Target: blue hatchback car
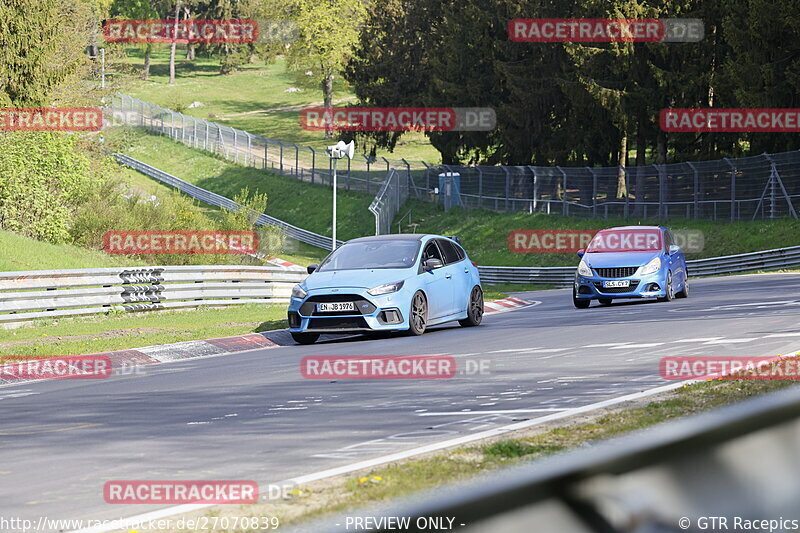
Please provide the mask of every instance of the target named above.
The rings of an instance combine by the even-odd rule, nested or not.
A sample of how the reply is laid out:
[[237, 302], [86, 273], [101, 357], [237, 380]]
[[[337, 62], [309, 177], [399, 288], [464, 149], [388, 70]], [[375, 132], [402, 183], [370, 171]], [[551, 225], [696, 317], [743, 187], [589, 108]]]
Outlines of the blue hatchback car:
[[609, 305], [614, 299], [631, 298], [656, 298], [662, 301], [688, 297], [689, 290], [685, 257], [669, 229], [659, 226], [628, 226], [602, 230], [595, 235], [585, 250], [579, 251], [580, 263], [577, 270], [573, 288], [573, 301], [575, 308], [588, 308], [592, 300], [597, 300], [603, 305]]
[[296, 343], [307, 344], [315, 342], [322, 333], [333, 333], [404, 330], [413, 335], [420, 335], [430, 326], [456, 320], [463, 326], [476, 326], [481, 323], [484, 309], [483, 294], [477, 268], [454, 238], [425, 234], [399, 234], [360, 238], [347, 242], [327, 256], [320, 264], [308, 266], [309, 276], [293, 289], [288, 312], [289, 330]]

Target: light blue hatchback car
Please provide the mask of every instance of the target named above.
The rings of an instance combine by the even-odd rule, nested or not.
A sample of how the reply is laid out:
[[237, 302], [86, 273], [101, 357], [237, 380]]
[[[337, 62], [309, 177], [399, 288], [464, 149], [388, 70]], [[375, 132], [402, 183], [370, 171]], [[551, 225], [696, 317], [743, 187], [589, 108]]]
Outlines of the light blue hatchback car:
[[481, 323], [484, 309], [483, 294], [477, 269], [455, 238], [426, 234], [399, 234], [359, 238], [347, 242], [327, 256], [320, 264], [308, 266], [309, 277], [293, 288], [288, 313], [289, 330], [296, 343], [307, 344], [315, 342], [322, 333], [335, 333], [381, 331], [405, 331], [413, 335], [420, 335], [430, 326], [456, 320], [463, 326], [476, 326]]
[[572, 294], [574, 306], [581, 309], [589, 307], [592, 300], [597, 300], [603, 305], [609, 305], [614, 299], [643, 298], [653, 298], [663, 301], [688, 297], [689, 293], [688, 273], [684, 254], [676, 244], [671, 231], [663, 226], [627, 226], [601, 230], [593, 238], [586, 249], [578, 252], [581, 259], [576, 274]]

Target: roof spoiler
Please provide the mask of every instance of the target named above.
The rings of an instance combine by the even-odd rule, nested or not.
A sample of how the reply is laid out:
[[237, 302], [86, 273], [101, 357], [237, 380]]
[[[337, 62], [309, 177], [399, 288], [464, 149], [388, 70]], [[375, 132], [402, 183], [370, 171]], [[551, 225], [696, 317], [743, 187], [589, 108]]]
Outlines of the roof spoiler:
[[461, 244], [461, 242], [458, 236], [452, 235], [447, 237], [459, 244]]

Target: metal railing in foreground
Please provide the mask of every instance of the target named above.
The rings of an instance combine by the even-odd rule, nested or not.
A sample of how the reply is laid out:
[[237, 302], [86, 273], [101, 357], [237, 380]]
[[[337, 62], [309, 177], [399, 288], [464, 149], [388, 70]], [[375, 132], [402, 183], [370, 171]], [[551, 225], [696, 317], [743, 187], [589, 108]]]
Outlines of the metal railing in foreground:
[[208, 266], [185, 266], [116, 267], [106, 268], [0, 272], [0, 328], [16, 327], [36, 320], [107, 313], [113, 311], [127, 312], [254, 303], [288, 303], [293, 285], [307, 277], [304, 271], [273, 266], [212, 265]]
[[[548, 533], [721, 531], [725, 527], [711, 527], [712, 517], [726, 517], [729, 530], [752, 528], [734, 526], [734, 520], [800, 520], [797, 503], [800, 497], [800, 388], [771, 394], [582, 449], [482, 477], [470, 483], [440, 488], [401, 503], [390, 504], [316, 522], [317, 531], [342, 531], [358, 517], [401, 517], [409, 519], [406, 532], [429, 531], [420, 526], [438, 519], [460, 531], [501, 533], [536, 532]], [[790, 524], [761, 530], [785, 531], [798, 529]], [[392, 531], [391, 526], [371, 529], [382, 532]]]

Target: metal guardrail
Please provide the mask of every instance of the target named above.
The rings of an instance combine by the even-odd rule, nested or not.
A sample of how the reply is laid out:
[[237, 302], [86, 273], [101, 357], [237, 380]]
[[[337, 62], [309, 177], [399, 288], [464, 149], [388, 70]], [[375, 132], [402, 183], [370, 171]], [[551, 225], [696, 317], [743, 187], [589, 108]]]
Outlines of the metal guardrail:
[[[439, 488], [404, 501], [347, 513], [346, 517], [333, 516], [316, 522], [314, 531], [343, 531], [359, 517], [402, 517], [410, 523], [405, 532], [429, 531], [425, 526], [439, 517], [460, 531], [503, 533], [530, 531], [549, 533], [597, 533], [747, 530], [751, 528], [734, 527], [734, 518], [777, 520], [784, 518], [796, 521], [800, 491], [800, 447], [796, 446], [800, 426], [800, 389], [796, 388], [764, 396], [564, 454], [486, 475], [474, 482]], [[711, 517], [726, 517], [728, 527], [711, 527]], [[785, 531], [798, 529], [789, 523], [762, 530]], [[392, 523], [383, 522], [384, 527], [374, 527], [375, 532], [391, 532]]]
[[254, 303], [288, 303], [292, 287], [306, 277], [306, 272], [275, 266], [253, 266], [223, 265], [201, 266], [118, 267], [105, 268], [0, 272], [0, 327], [15, 327], [35, 320], [104, 313], [115, 310], [129, 312], [162, 309]]
[[[134, 169], [167, 185], [175, 188], [193, 198], [215, 206], [231, 210], [244, 207], [230, 199], [189, 183], [149, 165], [123, 154], [114, 154], [113, 156], [119, 163]], [[261, 213], [256, 221], [257, 225], [271, 225], [279, 228], [289, 237], [314, 246], [328, 250], [332, 249], [332, 238], [315, 233], [292, 225], [274, 217]], [[344, 241], [336, 240], [340, 244]]]

